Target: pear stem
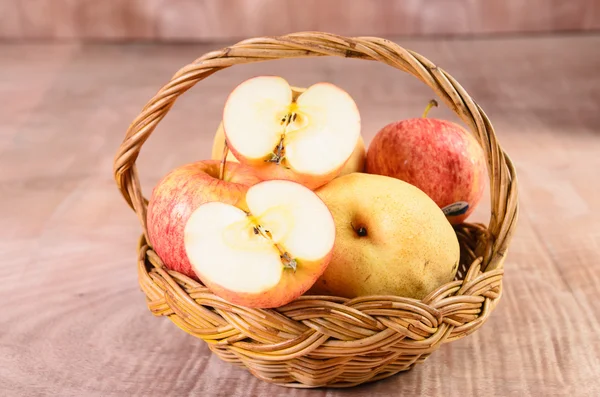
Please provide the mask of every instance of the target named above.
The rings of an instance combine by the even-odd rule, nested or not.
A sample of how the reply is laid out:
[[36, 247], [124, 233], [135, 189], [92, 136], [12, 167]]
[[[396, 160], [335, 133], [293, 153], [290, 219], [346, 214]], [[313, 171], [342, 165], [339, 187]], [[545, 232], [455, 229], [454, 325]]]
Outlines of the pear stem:
[[423, 113], [422, 118], [426, 118], [428, 114], [429, 111], [434, 107], [438, 107], [438, 102], [434, 99], [432, 99], [428, 104]]
[[228, 155], [229, 151], [227, 142], [225, 139], [222, 158], [220, 162], [219, 177], [220, 180], [223, 180], [224, 178], [226, 162], [226, 159]]

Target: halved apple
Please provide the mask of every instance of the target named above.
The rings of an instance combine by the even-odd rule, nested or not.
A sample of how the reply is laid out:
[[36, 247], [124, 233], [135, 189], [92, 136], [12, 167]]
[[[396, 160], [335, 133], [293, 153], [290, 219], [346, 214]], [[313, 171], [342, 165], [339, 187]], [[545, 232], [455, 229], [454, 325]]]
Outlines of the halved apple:
[[258, 183], [248, 189], [245, 199], [247, 209], [220, 202], [212, 202], [201, 205], [191, 215], [185, 227], [184, 237], [186, 252], [195, 272], [204, 284], [217, 295], [232, 303], [248, 307], [269, 308], [282, 306], [297, 298], [309, 289], [325, 270], [329, 262], [335, 239], [335, 228], [333, 218], [328, 208], [314, 192], [298, 183], [282, 180], [272, 180]]
[[361, 124], [358, 108], [349, 94], [340, 88], [330, 83], [318, 83], [309, 87], [303, 92], [295, 96], [293, 90], [285, 79], [275, 76], [261, 76], [247, 80], [234, 89], [228, 98], [224, 108], [223, 123], [226, 138], [230, 149], [241, 163], [253, 166], [261, 179], [281, 179], [295, 181], [313, 189], [323, 185], [338, 175], [352, 154], [359, 140]]

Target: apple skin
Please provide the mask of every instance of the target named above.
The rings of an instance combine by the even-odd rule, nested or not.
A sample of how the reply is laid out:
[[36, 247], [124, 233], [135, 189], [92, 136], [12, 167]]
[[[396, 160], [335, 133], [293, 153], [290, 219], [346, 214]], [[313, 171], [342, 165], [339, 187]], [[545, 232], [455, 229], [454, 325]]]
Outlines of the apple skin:
[[245, 293], [236, 291], [232, 291], [221, 286], [200, 275], [204, 284], [216, 295], [233, 304], [253, 308], [261, 308], [263, 309], [280, 307], [291, 302], [301, 296], [311, 288], [326, 269], [332, 257], [333, 249], [319, 261], [308, 261], [302, 260], [295, 273], [290, 269], [284, 269], [280, 282], [272, 288], [256, 293]]
[[227, 162], [225, 169], [224, 180], [219, 179], [220, 161], [207, 160], [192, 163], [177, 168], [166, 175], [154, 188], [147, 208], [147, 226], [149, 242], [166, 267], [198, 280], [186, 253], [184, 241], [184, 229], [187, 221], [193, 211], [204, 202], [219, 201], [239, 206], [243, 202], [247, 189], [261, 180], [256, 176], [251, 168], [238, 163]]
[[424, 191], [442, 209], [452, 204], [464, 202], [469, 206], [457, 204], [457, 210], [449, 212], [444, 211], [451, 224], [460, 224], [471, 214], [481, 200], [487, 180], [486, 160], [482, 149], [474, 137], [460, 126], [449, 121], [430, 118], [414, 118], [390, 123], [380, 130], [373, 139], [367, 152], [366, 167], [367, 173], [393, 177], [409, 183]]
[[[366, 148], [363, 137], [360, 136], [353, 152], [350, 157], [344, 165], [337, 177], [356, 172], [363, 172], [365, 168], [366, 152]], [[223, 154], [225, 139], [222, 121], [217, 130], [213, 139], [213, 144], [211, 154], [211, 159], [220, 160]], [[227, 156], [227, 161], [239, 162], [230, 150]], [[267, 179], [275, 179], [270, 177]]]

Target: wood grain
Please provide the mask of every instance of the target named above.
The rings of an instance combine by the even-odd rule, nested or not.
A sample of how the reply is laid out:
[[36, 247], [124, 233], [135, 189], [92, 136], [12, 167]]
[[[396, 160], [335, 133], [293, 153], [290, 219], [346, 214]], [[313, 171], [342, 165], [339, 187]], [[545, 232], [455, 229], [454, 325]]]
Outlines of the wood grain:
[[[185, 334], [167, 320], [151, 316], [137, 283], [135, 246], [140, 230], [137, 219], [121, 198], [111, 176], [113, 156], [128, 125], [143, 105], [178, 68], [219, 45], [150, 46], [146, 45], [0, 45], [0, 73], [0, 94], [7, 99], [0, 110], [0, 296], [4, 302], [0, 324], [0, 394], [10, 396], [133, 396], [196, 395], [223, 396], [389, 396], [393, 395], [530, 396], [600, 396], [600, 306], [596, 303], [600, 292], [600, 224], [598, 171], [600, 167], [600, 80], [596, 74], [600, 62], [600, 35], [535, 39], [399, 41], [402, 46], [418, 51], [452, 74], [490, 116], [502, 145], [515, 162], [520, 180], [521, 217], [506, 261], [503, 298], [488, 322], [476, 334], [444, 346], [414, 371], [350, 390], [287, 390], [259, 381], [245, 371], [218, 360], [202, 342]], [[415, 79], [379, 64], [353, 60], [325, 58], [294, 61], [281, 61], [230, 68], [210, 77], [180, 98], [142, 150], [138, 164], [146, 193], [172, 167], [210, 156], [210, 144], [227, 94], [238, 82], [258, 74], [279, 74], [300, 87], [325, 79], [346, 88], [361, 108], [364, 138], [368, 143], [379, 128], [393, 120], [420, 115], [432, 93]], [[490, 205], [483, 202], [472, 219], [486, 221]], [[455, 119], [448, 109], [437, 108], [430, 116]]]
[[398, 35], [411, 36], [500, 34], [511, 33], [542, 33], [568, 31], [588, 31], [600, 29], [600, 3], [596, 0], [477, 0], [355, 0], [351, 1], [339, 0], [124, 0], [97, 1], [93, 0], [0, 0], [0, 39], [66, 40], [124, 40], [193, 41], [232, 40], [260, 35], [279, 35], [294, 31], [323, 30], [343, 35]]

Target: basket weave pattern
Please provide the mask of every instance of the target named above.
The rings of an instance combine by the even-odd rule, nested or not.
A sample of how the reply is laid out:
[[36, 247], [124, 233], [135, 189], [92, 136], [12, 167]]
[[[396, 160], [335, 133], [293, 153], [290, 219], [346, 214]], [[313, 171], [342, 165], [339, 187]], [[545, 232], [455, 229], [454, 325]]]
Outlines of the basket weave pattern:
[[[144, 232], [138, 244], [138, 272], [140, 285], [147, 298], [148, 307], [155, 316], [166, 316], [184, 331], [206, 341], [210, 349], [223, 360], [246, 367], [253, 375], [266, 381], [293, 387], [333, 386], [346, 387], [384, 378], [408, 369], [423, 361], [443, 344], [463, 337], [477, 330], [486, 320], [501, 297], [504, 259], [518, 215], [516, 174], [511, 161], [498, 144], [492, 125], [482, 110], [453, 78], [424, 57], [387, 40], [374, 37], [348, 38], [320, 32], [306, 32], [277, 37], [263, 37], [246, 40], [226, 48], [208, 53], [178, 71], [172, 78], [148, 103], [130, 126], [114, 160], [114, 174], [118, 187], [129, 205], [137, 214]], [[216, 296], [202, 284], [179, 273], [168, 270], [146, 241], [146, 200], [142, 194], [135, 162], [143, 144], [173, 105], [177, 98], [201, 80], [220, 70], [234, 65], [285, 58], [313, 57], [314, 56], [336, 56], [378, 61], [413, 75], [431, 88], [442, 101], [462, 119], [481, 145], [488, 161], [492, 210], [489, 225], [465, 224], [455, 227], [461, 247], [461, 264], [455, 281], [442, 286], [421, 300], [390, 296], [368, 296], [351, 299], [327, 296], [303, 296], [288, 305], [275, 309], [252, 309], [233, 305]]]

